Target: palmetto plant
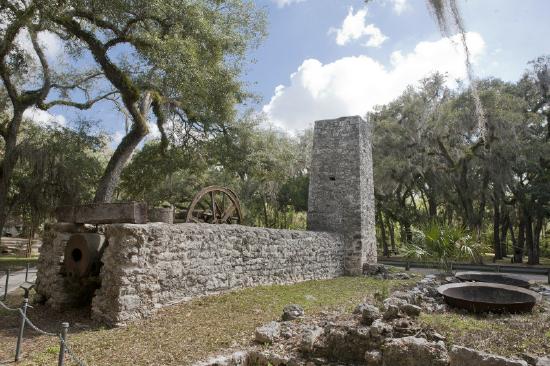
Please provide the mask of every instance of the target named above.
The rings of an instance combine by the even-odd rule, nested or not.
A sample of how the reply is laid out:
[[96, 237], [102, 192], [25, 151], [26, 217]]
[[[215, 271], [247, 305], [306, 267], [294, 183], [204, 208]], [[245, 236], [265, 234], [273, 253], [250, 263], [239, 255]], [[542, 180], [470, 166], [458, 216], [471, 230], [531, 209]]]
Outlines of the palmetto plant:
[[450, 226], [446, 224], [435, 221], [423, 228], [422, 233], [416, 240], [405, 248], [405, 256], [409, 258], [416, 258], [424, 260], [432, 260], [437, 262], [442, 270], [446, 272], [450, 272], [453, 261], [468, 260], [478, 261], [480, 257], [480, 247], [473, 239], [466, 230], [460, 227]]

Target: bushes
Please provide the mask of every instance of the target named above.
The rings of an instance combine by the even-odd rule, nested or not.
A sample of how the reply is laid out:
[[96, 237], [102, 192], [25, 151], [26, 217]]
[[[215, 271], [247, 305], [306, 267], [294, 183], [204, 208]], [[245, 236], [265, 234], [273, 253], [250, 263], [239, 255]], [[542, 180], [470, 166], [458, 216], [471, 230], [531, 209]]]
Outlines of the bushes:
[[460, 227], [451, 226], [435, 221], [428, 224], [421, 230], [415, 230], [413, 233], [413, 241], [404, 248], [404, 255], [409, 258], [415, 258], [425, 260], [431, 260], [437, 262], [442, 270], [449, 272], [453, 261], [470, 260], [477, 262], [481, 262], [481, 248], [479, 244], [475, 242], [466, 230]]

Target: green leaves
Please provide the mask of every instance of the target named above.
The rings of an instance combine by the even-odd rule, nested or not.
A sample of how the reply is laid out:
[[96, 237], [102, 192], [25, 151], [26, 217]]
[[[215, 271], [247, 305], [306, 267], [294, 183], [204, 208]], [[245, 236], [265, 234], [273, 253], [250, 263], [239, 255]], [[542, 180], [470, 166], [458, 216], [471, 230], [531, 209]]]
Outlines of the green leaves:
[[469, 260], [476, 261], [481, 257], [480, 247], [472, 238], [467, 231], [457, 226], [451, 226], [441, 222], [433, 221], [425, 226], [422, 230], [423, 238], [412, 244], [405, 247], [405, 255], [410, 258], [416, 258], [424, 260], [432, 260], [437, 262], [443, 270], [449, 271], [453, 261]]

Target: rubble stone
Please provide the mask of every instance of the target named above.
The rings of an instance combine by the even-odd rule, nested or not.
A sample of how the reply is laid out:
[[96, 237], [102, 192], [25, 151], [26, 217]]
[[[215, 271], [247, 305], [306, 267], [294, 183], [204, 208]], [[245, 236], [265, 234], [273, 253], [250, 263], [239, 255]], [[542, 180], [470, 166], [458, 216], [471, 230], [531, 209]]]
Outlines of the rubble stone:
[[376, 350], [372, 351], [368, 351], [365, 353], [365, 357], [366, 365], [369, 366], [382, 366], [382, 355], [380, 351]]
[[410, 304], [406, 304], [402, 306], [401, 305], [400, 309], [402, 312], [409, 316], [414, 317], [418, 317], [420, 314], [422, 310], [422, 308], [418, 306]]
[[383, 319], [386, 320], [391, 320], [397, 318], [399, 315], [399, 307], [395, 305], [388, 305], [383, 315]]
[[380, 318], [381, 314], [379, 310], [376, 306], [368, 304], [364, 304], [363, 308], [362, 309], [362, 323], [366, 325], [371, 325], [375, 320]]
[[274, 321], [257, 328], [256, 327], [255, 334], [255, 341], [262, 344], [267, 343], [273, 343], [280, 335], [280, 324]]
[[315, 345], [321, 336], [324, 332], [324, 329], [320, 327], [316, 326], [311, 329], [307, 329], [304, 333], [302, 337], [301, 345], [300, 347], [303, 352], [310, 352], [314, 350]]
[[527, 362], [523, 360], [512, 359], [490, 354], [461, 346], [453, 346], [450, 351], [450, 366], [469, 366], [473, 365], [480, 366], [528, 366]]
[[[448, 366], [449, 360], [447, 351], [443, 342], [430, 342], [424, 338], [411, 337], [397, 338], [391, 339], [382, 347], [383, 361], [383, 366]], [[472, 362], [471, 366], [476, 364]]]
[[304, 312], [303, 308], [299, 305], [295, 304], [290, 304], [286, 306], [285, 306], [283, 310], [282, 319], [283, 321], [287, 321], [294, 320], [296, 319], [304, 316]]

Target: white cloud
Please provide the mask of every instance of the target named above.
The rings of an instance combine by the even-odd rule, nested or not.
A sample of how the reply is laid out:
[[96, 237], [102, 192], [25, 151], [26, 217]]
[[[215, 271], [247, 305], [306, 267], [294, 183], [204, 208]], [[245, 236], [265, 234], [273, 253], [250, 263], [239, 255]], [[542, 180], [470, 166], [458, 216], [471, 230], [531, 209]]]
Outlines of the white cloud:
[[271, 0], [273, 1], [281, 8], [285, 6], [290, 5], [293, 3], [297, 3], [305, 1], [306, 0]]
[[348, 14], [342, 24], [341, 28], [333, 28], [329, 29], [329, 34], [336, 33], [336, 43], [341, 46], [345, 45], [350, 42], [365, 37], [370, 37], [364, 45], [368, 47], [380, 47], [384, 41], [388, 38], [383, 34], [379, 28], [372, 24], [366, 24], [367, 9], [366, 7], [357, 11], [354, 15], [353, 11], [353, 7], [350, 7]]
[[367, 47], [380, 47], [384, 41], [388, 39], [388, 37], [383, 34], [380, 29], [373, 25], [374, 24], [370, 24], [365, 27], [365, 32], [369, 37], [368, 41], [364, 44]]
[[[463, 50], [459, 43], [459, 37], [455, 36], [450, 39], [446, 38], [433, 42], [419, 42], [411, 53], [404, 54], [398, 50], [391, 55], [389, 68], [365, 55], [342, 58], [326, 65], [315, 59], [305, 60], [295, 73], [290, 76], [290, 86], [278, 85], [269, 103], [264, 106], [263, 110], [269, 122], [276, 126], [289, 130], [301, 130], [308, 127], [316, 120], [351, 115], [363, 115], [377, 105], [386, 104], [400, 95], [408, 85], [414, 85], [419, 80], [434, 72], [439, 71], [448, 75], [450, 86], [457, 79], [466, 78]], [[485, 44], [479, 33], [467, 33], [468, 45], [474, 61], [483, 53]]]
[[115, 148], [119, 145], [122, 140], [125, 136], [126, 135], [125, 131], [121, 130], [117, 130], [110, 136], [111, 142], [111, 146]]
[[393, 7], [393, 9], [398, 15], [403, 13], [403, 12], [409, 8], [409, 5], [408, 0], [391, 0]]
[[[46, 31], [38, 33], [38, 41], [42, 48], [45, 54], [49, 61], [55, 62], [63, 50], [63, 45], [62, 41], [58, 36], [53, 33]], [[34, 60], [38, 61], [38, 58], [34, 49], [27, 29], [23, 29], [17, 36], [16, 41], [23, 50], [33, 57]]]
[[55, 115], [43, 110], [33, 107], [26, 109], [23, 115], [24, 118], [31, 120], [40, 125], [45, 126], [53, 126], [57, 125], [66, 126], [66, 118], [62, 115]]

